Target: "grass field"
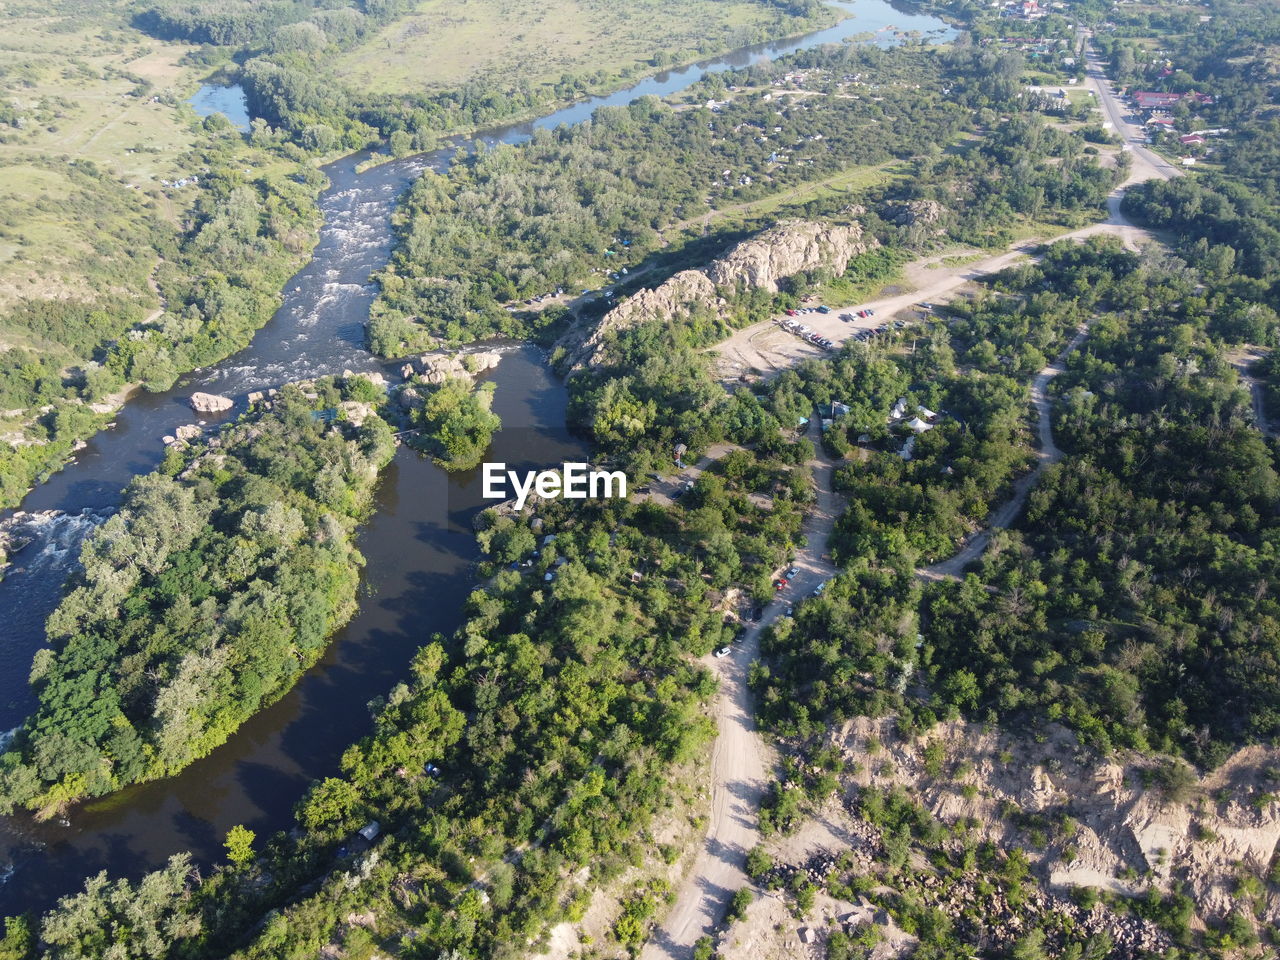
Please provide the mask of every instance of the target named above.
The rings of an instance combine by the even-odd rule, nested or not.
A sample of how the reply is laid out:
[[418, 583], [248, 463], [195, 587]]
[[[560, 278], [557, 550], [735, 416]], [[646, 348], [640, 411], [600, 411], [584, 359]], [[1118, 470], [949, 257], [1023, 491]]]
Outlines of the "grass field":
[[385, 27], [378, 36], [336, 60], [337, 77], [357, 90], [374, 93], [423, 93], [455, 88], [481, 78], [508, 87], [550, 87], [567, 74], [591, 77], [600, 87], [653, 70], [653, 66], [687, 61], [751, 42], [764, 30], [777, 31], [791, 19], [794, 32], [809, 28], [805, 22], [782, 16], [760, 4], [728, 0], [468, 0], [420, 0], [414, 12]]
[[[126, 25], [124, 4], [72, 2], [6, 6], [0, 18], [0, 101], [11, 105], [18, 118], [17, 124], [0, 124], [0, 309], [22, 297], [90, 298], [106, 286], [127, 285], [133, 294], [149, 297], [138, 249], [150, 248], [157, 223], [178, 224], [183, 203], [147, 196], [147, 191], [178, 173], [178, 157], [193, 145], [195, 133], [190, 114], [177, 107], [198, 81], [195, 73], [177, 64], [187, 48], [147, 39]], [[0, 332], [12, 339], [17, 334], [0, 320]]]

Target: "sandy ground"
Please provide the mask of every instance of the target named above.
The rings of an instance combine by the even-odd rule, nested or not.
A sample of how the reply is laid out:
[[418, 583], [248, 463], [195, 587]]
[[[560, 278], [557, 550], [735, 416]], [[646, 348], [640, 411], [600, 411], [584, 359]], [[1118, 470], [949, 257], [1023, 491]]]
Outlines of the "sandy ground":
[[[1184, 802], [1175, 802], [1142, 784], [1153, 759], [1133, 756], [1102, 760], [1080, 749], [1070, 731], [1052, 724], [1036, 738], [957, 721], [941, 724], [922, 737], [902, 736], [892, 718], [873, 719], [862, 717], [831, 731], [828, 742], [855, 766], [841, 778], [845, 797], [864, 787], [903, 786], [945, 824], [968, 818], [979, 825], [977, 838], [1022, 847], [1031, 860], [1034, 879], [1047, 897], [1066, 897], [1071, 886], [1091, 886], [1130, 896], [1183, 884], [1198, 906], [1199, 920], [1217, 919], [1237, 906], [1234, 888], [1239, 873], [1265, 874], [1280, 840], [1280, 803], [1267, 802], [1280, 749], [1257, 746], [1244, 748], [1193, 786]], [[883, 929], [887, 942], [873, 954], [880, 960], [900, 954], [911, 943], [883, 914], [867, 917], [855, 906], [819, 896], [811, 912], [797, 918], [772, 894], [764, 893], [720, 939], [721, 960], [770, 960], [775, 957], [822, 957], [825, 938], [852, 914]], [[875, 856], [866, 841], [878, 832], [856, 816], [840, 795], [812, 813], [791, 835], [771, 837], [764, 846], [778, 864], [803, 865], [818, 853], [836, 857], [847, 851], [862, 851], [859, 863]], [[1064, 814], [1072, 819], [1071, 833], [1017, 824], [1009, 809], [1043, 815], [1050, 824]], [[925, 771], [924, 747], [935, 740], [945, 744], [945, 761], [936, 777]], [[1267, 893], [1261, 914], [1272, 922], [1280, 912], [1280, 896]], [[816, 942], [806, 945], [800, 935], [805, 929], [817, 932]]]
[[1264, 383], [1251, 373], [1252, 366], [1266, 355], [1267, 351], [1258, 347], [1245, 347], [1229, 353], [1228, 358], [1238, 371], [1242, 382], [1250, 390], [1254, 415], [1254, 424], [1266, 437], [1274, 437], [1275, 433], [1267, 418], [1265, 403]]
[[[721, 921], [732, 895], [749, 882], [744, 870], [746, 854], [759, 840], [757, 814], [773, 762], [771, 752], [757, 732], [747, 683], [750, 666], [758, 657], [761, 632], [783, 614], [787, 605], [834, 575], [835, 569], [826, 555], [826, 543], [838, 513], [838, 500], [831, 487], [832, 462], [821, 452], [811, 465], [815, 479], [817, 502], [804, 527], [807, 546], [798, 552], [795, 565], [800, 571], [786, 592], [767, 606], [760, 622], [751, 625], [731, 655], [722, 659], [708, 658], [707, 664], [718, 673], [721, 685], [714, 708], [719, 732], [712, 760], [713, 789], [709, 823], [703, 846], [667, 917], [640, 954], [644, 960], [691, 957], [693, 944]], [[815, 423], [811, 425], [811, 438], [820, 452]]]

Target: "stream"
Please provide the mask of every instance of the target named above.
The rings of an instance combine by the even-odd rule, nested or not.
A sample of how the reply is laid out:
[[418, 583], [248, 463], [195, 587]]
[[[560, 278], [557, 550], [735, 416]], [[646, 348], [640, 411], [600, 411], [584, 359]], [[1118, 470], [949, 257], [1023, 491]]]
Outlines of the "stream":
[[[71, 809], [68, 821], [37, 823], [25, 814], [0, 819], [0, 916], [46, 909], [99, 870], [134, 879], [178, 852], [190, 850], [198, 864], [221, 860], [225, 833], [235, 824], [246, 824], [263, 840], [292, 824], [292, 808], [313, 779], [335, 774], [342, 749], [372, 728], [367, 703], [402, 679], [413, 652], [435, 632], [448, 633], [461, 622], [461, 601], [474, 586], [472, 568], [478, 557], [470, 521], [482, 506], [479, 471], [448, 474], [407, 448], [401, 448], [379, 482], [374, 515], [357, 536], [366, 561], [359, 613], [332, 640], [326, 656], [279, 702], [251, 719], [221, 747], [173, 778], [132, 788]], [[188, 373], [170, 392], [132, 395], [110, 428], [98, 434], [72, 461], [25, 497], [24, 512], [57, 511], [31, 521], [32, 543], [17, 554], [0, 590], [0, 746], [34, 706], [26, 680], [33, 654], [44, 642], [44, 621], [58, 603], [84, 537], [117, 506], [129, 479], [156, 468], [164, 455], [161, 437], [199, 419], [211, 426], [244, 413], [249, 392], [324, 375], [392, 369], [367, 351], [365, 325], [376, 290], [369, 277], [386, 263], [392, 247], [391, 215], [398, 197], [424, 169], [445, 170], [458, 148], [524, 142], [536, 129], [583, 122], [601, 105], [623, 105], [640, 96], [673, 94], [709, 74], [848, 38], [888, 46], [913, 30], [942, 42], [955, 34], [944, 22], [883, 0], [852, 0], [836, 4], [852, 16], [834, 27], [790, 40], [748, 47], [690, 67], [661, 73], [615, 93], [577, 103], [533, 121], [488, 130], [435, 151], [354, 172], [367, 153], [346, 157], [324, 168], [331, 183], [318, 200], [324, 223], [311, 261], [285, 285], [279, 310], [246, 348], [218, 365]], [[497, 382], [494, 410], [504, 421], [488, 457], [527, 470], [587, 457], [586, 447], [566, 430], [567, 392], [533, 346], [507, 343], [499, 367], [482, 377]], [[194, 415], [186, 400], [197, 390], [233, 397], [235, 408], [222, 415]]]

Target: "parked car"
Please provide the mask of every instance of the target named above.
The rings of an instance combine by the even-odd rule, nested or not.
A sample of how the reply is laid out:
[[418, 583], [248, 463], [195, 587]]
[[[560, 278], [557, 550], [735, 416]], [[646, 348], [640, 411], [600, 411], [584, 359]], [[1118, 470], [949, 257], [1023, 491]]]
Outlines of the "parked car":
[[729, 646], [725, 646], [716, 650], [713, 655], [717, 658], [723, 658], [727, 656], [731, 653], [731, 649]]
[[787, 570], [783, 576], [788, 580], [794, 579], [798, 574], [798, 567], [792, 566]]

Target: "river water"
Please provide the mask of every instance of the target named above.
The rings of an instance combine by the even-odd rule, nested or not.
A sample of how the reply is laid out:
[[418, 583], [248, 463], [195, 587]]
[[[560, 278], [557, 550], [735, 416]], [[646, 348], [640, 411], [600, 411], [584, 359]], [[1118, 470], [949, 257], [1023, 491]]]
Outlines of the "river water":
[[[312, 779], [334, 774], [343, 748], [371, 728], [366, 704], [402, 678], [412, 653], [435, 632], [447, 633], [458, 626], [476, 555], [470, 520], [482, 505], [478, 472], [449, 475], [403, 447], [379, 484], [375, 514], [357, 540], [368, 561], [359, 613], [333, 640], [327, 654], [282, 701], [250, 720], [223, 747], [177, 776], [74, 808], [67, 823], [36, 823], [24, 815], [0, 819], [0, 915], [45, 909], [98, 870], [132, 878], [163, 863], [172, 853], [190, 850], [201, 863], [218, 860], [228, 828], [245, 823], [263, 838], [292, 824], [291, 809]], [[160, 438], [197, 419], [185, 401], [195, 390], [223, 394], [237, 401], [229, 414], [202, 417], [211, 425], [244, 412], [247, 393], [299, 379], [384, 367], [365, 347], [365, 324], [376, 289], [369, 280], [391, 251], [390, 215], [399, 196], [424, 169], [444, 170], [458, 147], [525, 142], [535, 129], [582, 122], [600, 105], [622, 105], [642, 95], [668, 95], [695, 83], [702, 75], [849, 38], [890, 46], [912, 30], [943, 42], [954, 34], [943, 22], [883, 0], [856, 0], [838, 5], [853, 16], [835, 27], [788, 41], [753, 46], [688, 68], [660, 73], [618, 93], [581, 102], [528, 123], [496, 128], [430, 153], [355, 172], [360, 154], [325, 167], [331, 183], [319, 200], [324, 223], [312, 260], [284, 288], [281, 308], [248, 347], [217, 366], [193, 372], [164, 394], [138, 393], [72, 463], [31, 492], [22, 505], [25, 511], [62, 511], [38, 525], [39, 533], [0, 585], [0, 732], [19, 725], [33, 704], [25, 679], [34, 652], [43, 642], [43, 623], [59, 599], [83, 537], [118, 504], [121, 490], [132, 477], [155, 468], [164, 454]], [[534, 347], [503, 346], [504, 360], [488, 377], [498, 382], [494, 408], [504, 421], [489, 458], [528, 468], [585, 458], [585, 449], [565, 428], [567, 395]]]

